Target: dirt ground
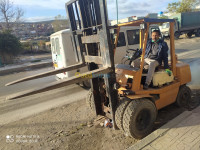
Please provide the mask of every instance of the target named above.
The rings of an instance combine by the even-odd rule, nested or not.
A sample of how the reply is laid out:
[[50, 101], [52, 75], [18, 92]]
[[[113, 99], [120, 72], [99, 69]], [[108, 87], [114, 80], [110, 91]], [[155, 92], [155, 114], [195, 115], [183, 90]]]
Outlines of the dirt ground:
[[[85, 100], [83, 100], [61, 107], [50, 110], [33, 116], [28, 118], [5, 125], [0, 127], [0, 149], [3, 150], [109, 150], [122, 150], [127, 148], [134, 144], [137, 140], [126, 136], [119, 130], [114, 130], [110, 128], [101, 127], [99, 123], [94, 124], [94, 120], [97, 118], [90, 110], [86, 105]], [[160, 127], [181, 113], [186, 110], [173, 105], [171, 105], [159, 111], [157, 121], [155, 122], [155, 126], [154, 130]], [[200, 99], [200, 90], [192, 90], [193, 94], [193, 99]]]

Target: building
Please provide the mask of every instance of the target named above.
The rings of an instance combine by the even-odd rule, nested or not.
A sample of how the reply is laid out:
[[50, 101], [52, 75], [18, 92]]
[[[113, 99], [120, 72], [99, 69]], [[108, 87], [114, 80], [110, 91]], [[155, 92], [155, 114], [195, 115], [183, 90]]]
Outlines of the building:
[[[12, 34], [19, 38], [23, 40], [30, 39], [37, 37], [44, 36], [50, 36], [54, 31], [53, 22], [56, 20], [49, 20], [51, 21], [34, 22], [24, 22], [16, 24], [13, 23], [12, 26]], [[4, 29], [5, 25], [5, 23], [0, 23], [0, 31]], [[61, 28], [65, 28], [63, 29], [69, 28], [68, 24], [67, 23], [64, 27], [63, 23]]]
[[[132, 17], [128, 17], [123, 19], [118, 20], [118, 24], [122, 23], [129, 22], [136, 20], [138, 20], [144, 18], [144, 17], [130, 16]], [[145, 17], [147, 18], [158, 18], [158, 14], [156, 13], [150, 13]], [[111, 27], [112, 26], [117, 24], [117, 20], [113, 20], [111, 21], [110, 22]]]

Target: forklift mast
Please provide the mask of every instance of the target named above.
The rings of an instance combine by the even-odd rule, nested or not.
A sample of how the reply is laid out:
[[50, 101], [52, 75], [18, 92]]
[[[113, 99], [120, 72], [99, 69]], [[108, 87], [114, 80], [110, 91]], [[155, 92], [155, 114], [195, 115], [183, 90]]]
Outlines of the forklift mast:
[[[110, 72], [103, 75], [103, 79], [105, 83], [106, 90], [106, 94], [109, 100], [111, 115], [114, 123], [114, 113], [116, 108], [117, 102], [117, 90], [114, 89], [114, 85], [116, 82], [114, 60], [114, 54], [111, 42], [111, 37], [109, 29], [108, 17], [107, 12], [106, 0], [70, 0], [66, 5], [66, 9], [68, 16], [71, 30], [72, 38], [76, 60], [80, 63], [87, 63], [89, 71], [93, 71], [98, 69], [102, 67], [105, 68], [110, 68]], [[92, 78], [90, 82], [91, 84], [91, 88], [93, 92], [93, 96], [96, 108], [96, 115], [105, 115], [105, 112], [103, 102], [103, 96], [100, 92], [102, 87], [101, 86], [101, 82], [102, 78], [96, 77], [98, 78]]]

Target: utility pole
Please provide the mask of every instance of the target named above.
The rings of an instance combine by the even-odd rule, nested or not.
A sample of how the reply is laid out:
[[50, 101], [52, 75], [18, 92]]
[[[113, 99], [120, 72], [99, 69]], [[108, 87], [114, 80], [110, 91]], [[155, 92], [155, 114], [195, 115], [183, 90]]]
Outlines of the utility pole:
[[118, 23], [118, 0], [116, 0], [116, 4], [117, 16], [117, 25]]

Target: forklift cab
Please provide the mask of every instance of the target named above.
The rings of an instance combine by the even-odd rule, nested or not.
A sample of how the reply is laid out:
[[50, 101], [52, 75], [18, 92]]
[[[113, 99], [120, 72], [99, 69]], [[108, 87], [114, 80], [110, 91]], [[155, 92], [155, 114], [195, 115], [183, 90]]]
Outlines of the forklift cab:
[[[146, 50], [146, 45], [147, 41], [151, 38], [151, 34], [155, 29], [153, 31], [151, 23], [155, 23], [153, 22], [152, 22], [147, 25], [141, 22], [140, 24], [140, 28], [139, 32], [140, 34], [140, 38], [138, 37], [140, 39], [139, 41], [140, 45], [140, 49], [143, 49], [142, 54], [141, 60], [141, 64], [139, 69], [142, 71], [141, 78], [141, 87], [144, 85], [146, 78], [148, 70], [148, 65], [144, 66], [144, 56], [145, 54], [144, 45]], [[151, 85], [149, 85], [153, 88], [154, 87], [162, 87], [163, 85], [171, 83], [174, 79], [173, 72], [170, 77], [165, 71], [163, 66], [158, 66], [155, 71], [152, 81]], [[130, 82], [131, 81], [133, 81], [133, 76], [125, 76], [122, 72], [123, 65], [117, 65], [116, 68], [117, 80], [122, 87], [126, 87], [130, 89], [132, 88]], [[135, 54], [129, 59], [129, 65], [131, 64], [131, 61], [133, 61], [137, 58], [140, 59], [137, 57], [135, 55], [136, 53], [137, 56], [138, 50], [136, 50]], [[120, 27], [120, 31], [119, 33], [121, 33], [121, 28], [124, 28], [124, 25], [130, 25], [128, 22], [127, 24], [123, 24], [119, 25]], [[127, 69], [129, 67], [133, 69], [131, 66], [125, 66], [125, 65], [123, 66]], [[173, 65], [174, 64], [168, 63], [171, 65], [170, 68], [171, 69]], [[152, 21], [152, 19], [144, 19], [147, 20]], [[173, 43], [169, 42], [171, 43], [170, 46], [171, 48]], [[175, 52], [173, 57], [172, 55], [171, 57], [172, 59], [175, 55]], [[160, 35], [160, 39], [162, 40], [162, 38]], [[145, 42], [145, 45], [141, 44]], [[134, 68], [134, 69], [138, 69], [139, 68]], [[170, 54], [172, 54], [171, 52]], [[143, 61], [142, 59], [143, 57]], [[155, 27], [155, 24], [154, 25]], [[138, 71], [139, 73], [139, 70]]]
[[[135, 50], [140, 47], [140, 26], [122, 26], [120, 29], [119, 35], [118, 37], [117, 46], [115, 51], [115, 55], [114, 58], [115, 64], [128, 64], [128, 61], [122, 56], [133, 55], [135, 51], [132, 50], [136, 49]], [[150, 39], [153, 31], [156, 30], [160, 31], [159, 26], [156, 24], [151, 24], [149, 28], [149, 35], [148, 39]], [[116, 30], [114, 31], [111, 30], [111, 33], [114, 32], [118, 32]], [[113, 38], [114, 41], [116, 37], [116, 34]], [[113, 35], [114, 33], [110, 35], [114, 36]]]
[[[129, 65], [120, 65], [116, 66], [117, 81], [121, 86], [118, 91], [120, 95], [125, 95], [124, 91], [130, 90], [129, 91], [131, 92], [128, 93], [133, 93], [132, 92], [140, 94], [144, 93], [147, 94], [157, 93], [157, 94], [169, 87], [169, 85], [172, 85], [178, 81], [176, 76], [180, 76], [179, 72], [180, 72], [179, 67], [177, 67], [177, 59], [175, 53], [174, 38], [172, 35], [170, 38], [169, 51], [170, 49], [170, 56], [169, 67], [172, 72], [172, 75], [170, 76], [164, 71], [162, 66], [158, 67], [160, 68], [158, 72], [155, 72], [152, 82], [153, 85], [147, 90], [143, 90], [143, 82], [145, 78], [146, 74], [143, 73], [144, 63], [144, 57], [147, 44], [147, 42], [149, 35], [149, 28], [151, 24], [156, 24], [165, 22], [169, 22], [171, 29], [170, 27], [170, 32], [172, 32], [173, 34], [174, 20], [170, 19], [153, 19], [145, 18], [140, 20], [139, 20], [128, 23], [120, 24], [118, 26], [118, 32], [120, 32], [120, 28], [123, 26], [140, 26], [140, 48], [142, 48], [142, 53], [141, 57], [140, 68], [138, 69], [133, 67]], [[190, 82], [191, 78], [191, 74], [188, 74], [187, 77], [184, 77], [187, 82]], [[160, 103], [156, 105], [158, 109], [159, 109], [165, 106], [164, 104]], [[189, 69], [189, 65], [186, 65], [185, 68]], [[175, 101], [176, 95], [175, 97], [176, 93], [172, 101]], [[155, 88], [155, 87], [159, 87], [160, 88]], [[167, 101], [170, 103], [172, 102]], [[189, 72], [191, 71], [186, 71]]]

